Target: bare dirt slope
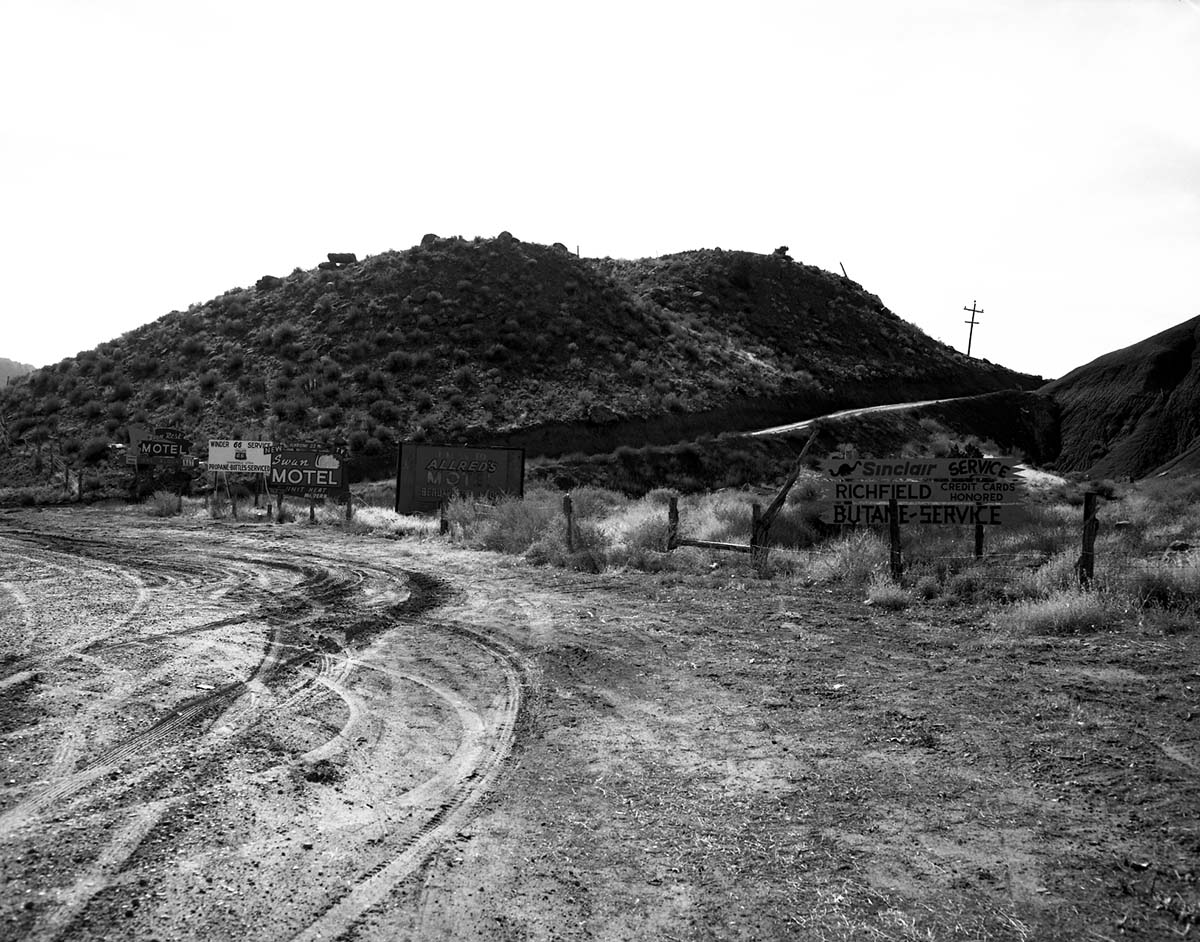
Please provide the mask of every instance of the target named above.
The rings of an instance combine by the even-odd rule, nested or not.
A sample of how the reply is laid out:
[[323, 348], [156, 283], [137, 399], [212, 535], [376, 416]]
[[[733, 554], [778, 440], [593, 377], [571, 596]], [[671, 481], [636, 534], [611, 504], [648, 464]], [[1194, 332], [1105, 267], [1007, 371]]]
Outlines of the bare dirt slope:
[[756, 579], [723, 563], [708, 576], [563, 573], [429, 541], [382, 540], [305, 526], [205, 521], [163, 523], [103, 510], [0, 514], [0, 937], [7, 939], [930, 939], [1172, 938], [1197, 922], [1200, 788], [1200, 677], [1195, 633], [1161, 637], [1100, 632], [1087, 637], [1014, 639], [989, 628], [986, 613], [955, 609], [889, 615], [872, 611], [857, 596]]
[[1140, 478], [1167, 469], [1182, 473], [1197, 468], [1197, 451], [1200, 446], [1200, 315], [1128, 347], [1106, 354], [1042, 388], [1042, 392], [1051, 396], [1061, 408], [1062, 451], [1056, 465], [1063, 470], [1087, 471], [1092, 476]]

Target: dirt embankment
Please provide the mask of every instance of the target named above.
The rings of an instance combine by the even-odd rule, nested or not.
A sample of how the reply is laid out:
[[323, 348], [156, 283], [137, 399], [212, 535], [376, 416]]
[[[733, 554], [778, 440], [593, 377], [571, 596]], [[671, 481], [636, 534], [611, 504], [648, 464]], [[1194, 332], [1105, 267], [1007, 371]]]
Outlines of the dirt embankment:
[[723, 558], [710, 576], [564, 573], [430, 541], [390, 541], [301, 526], [195, 521], [165, 525], [101, 510], [0, 515], [0, 936], [17, 939], [708, 939], [1117, 938], [1166, 938], [1196, 923], [1200, 749], [1197, 635], [1017, 639], [991, 629], [984, 611], [932, 609], [895, 615], [871, 611], [857, 595], [754, 579]]

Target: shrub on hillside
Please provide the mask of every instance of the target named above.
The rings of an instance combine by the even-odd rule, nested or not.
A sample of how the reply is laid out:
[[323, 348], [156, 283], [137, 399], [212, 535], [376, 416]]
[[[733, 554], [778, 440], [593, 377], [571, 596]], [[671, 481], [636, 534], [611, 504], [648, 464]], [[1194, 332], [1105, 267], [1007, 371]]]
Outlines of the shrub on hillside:
[[86, 465], [95, 465], [105, 458], [108, 454], [110, 443], [109, 439], [105, 437], [96, 437], [90, 439], [79, 448], [79, 457]]

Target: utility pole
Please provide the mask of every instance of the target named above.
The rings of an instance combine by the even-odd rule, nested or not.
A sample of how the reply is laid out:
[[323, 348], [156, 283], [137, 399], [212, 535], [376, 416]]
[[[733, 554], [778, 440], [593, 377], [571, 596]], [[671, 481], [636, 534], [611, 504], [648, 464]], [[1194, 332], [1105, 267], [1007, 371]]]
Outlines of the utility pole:
[[983, 309], [976, 309], [976, 302], [974, 300], [972, 306], [968, 308], [964, 306], [963, 311], [969, 311], [972, 315], [972, 320], [964, 322], [970, 325], [967, 353], [968, 358], [971, 354], [971, 347], [973, 336], [973, 328], [978, 323], [975, 319], [976, 314], [984, 313]]

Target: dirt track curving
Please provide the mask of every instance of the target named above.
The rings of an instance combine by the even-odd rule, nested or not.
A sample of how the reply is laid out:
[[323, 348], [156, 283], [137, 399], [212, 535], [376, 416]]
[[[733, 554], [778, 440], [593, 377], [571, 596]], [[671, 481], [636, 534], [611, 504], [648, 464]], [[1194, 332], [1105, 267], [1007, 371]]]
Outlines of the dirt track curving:
[[1171, 938], [1194, 932], [1200, 919], [1200, 632], [1100, 627], [1084, 636], [1022, 636], [995, 627], [995, 608], [918, 606], [898, 614], [874, 610], [857, 591], [754, 578], [741, 559], [696, 556], [685, 572], [577, 574], [429, 540], [398, 540], [303, 524], [151, 519], [125, 509], [0, 510], [0, 938], [16, 940], [578, 940], [948, 939]]
[[7, 779], [0, 820], [5, 858], [31, 862], [21, 905], [5, 929], [29, 939], [93, 937], [120, 929], [122, 936], [333, 939], [351, 929], [463, 822], [493, 783], [513, 744], [519, 714], [534, 676], [513, 647], [487, 630], [437, 620], [437, 607], [456, 593], [452, 583], [336, 541], [318, 546], [265, 527], [98, 529], [89, 533], [53, 526], [0, 530], [9, 607], [3, 620], [6, 744], [28, 777]]

